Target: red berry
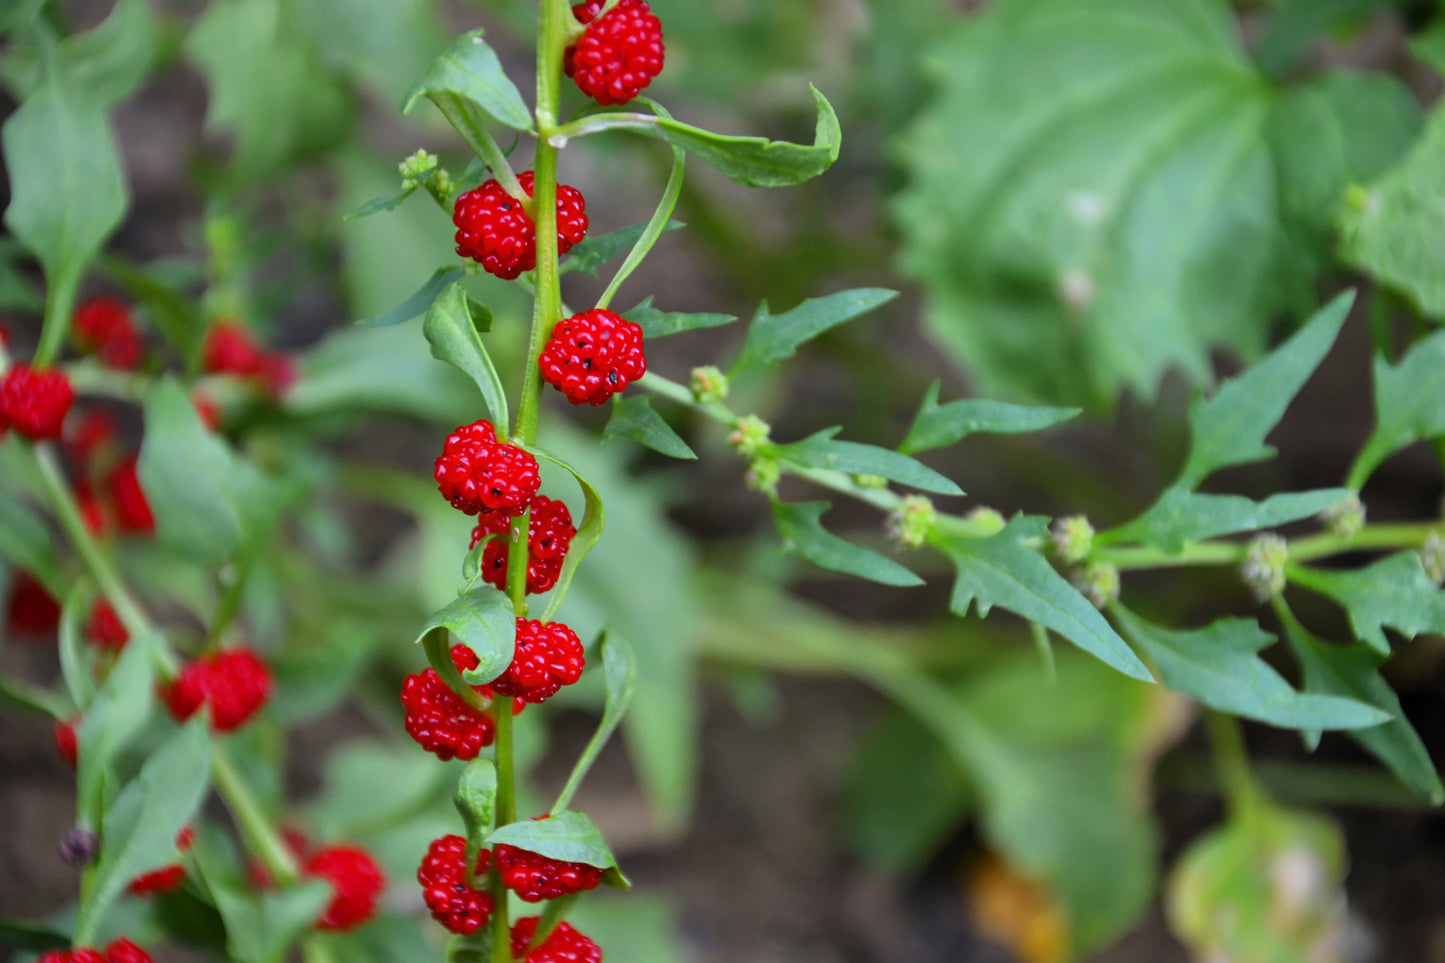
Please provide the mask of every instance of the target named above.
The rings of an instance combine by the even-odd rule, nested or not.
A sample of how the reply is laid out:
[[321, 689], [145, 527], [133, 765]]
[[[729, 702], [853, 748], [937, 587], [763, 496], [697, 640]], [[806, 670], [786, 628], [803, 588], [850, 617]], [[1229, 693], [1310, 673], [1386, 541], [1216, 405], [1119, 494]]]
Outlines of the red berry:
[[83, 523], [92, 536], [99, 538], [104, 536], [108, 526], [104, 508], [91, 485], [84, 482], [77, 482], [75, 489], [76, 501]]
[[[526, 902], [538, 902], [593, 889], [599, 884], [604, 870], [584, 863], [556, 860], [537, 853], [504, 844], [495, 846], [494, 859], [496, 868], [504, 885], [518, 894]], [[537, 817], [545, 820], [548, 816]]]
[[505, 672], [490, 684], [494, 692], [521, 699], [530, 704], [539, 704], [556, 693], [562, 686], [576, 683], [582, 674], [585, 666], [583, 646], [575, 632], [562, 623], [517, 618], [514, 659]]
[[372, 918], [385, 883], [383, 874], [370, 854], [359, 847], [338, 845], [320, 848], [305, 861], [303, 871], [306, 875], [327, 880], [332, 884], [333, 897], [316, 924], [321, 930], [344, 931], [357, 928]]
[[[559, 578], [565, 556], [576, 533], [569, 510], [561, 501], [538, 495], [529, 503], [529, 550], [526, 586], [527, 593], [540, 594], [553, 588]], [[471, 547], [475, 548], [486, 535], [496, 535], [483, 550], [481, 573], [485, 580], [499, 589], [505, 589], [509, 552], [509, 534], [511, 519], [497, 512], [481, 516], [472, 534]]]
[[543, 944], [528, 953], [527, 949], [536, 933], [540, 917], [529, 917], [518, 920], [510, 930], [511, 955], [520, 963], [601, 963], [603, 956], [601, 948], [595, 943], [565, 922], [560, 922]]
[[[455, 237], [458, 255], [476, 260], [490, 273], [504, 279], [513, 279], [536, 266], [536, 227], [520, 202], [505, 191], [498, 181], [492, 179], [458, 197], [454, 210], [453, 221], [457, 229]], [[565, 253], [585, 238], [588, 226], [585, 199], [576, 188], [559, 184], [557, 188], [557, 224], [559, 253]], [[533, 192], [534, 174], [529, 171], [519, 175], [518, 180], [530, 198]]]
[[114, 608], [108, 600], [103, 598], [96, 601], [86, 626], [86, 633], [98, 648], [120, 651], [129, 640], [129, 633], [119, 618]]
[[140, 535], [152, 535], [155, 529], [155, 519], [138, 477], [136, 456], [132, 456], [120, 464], [112, 473], [109, 479], [110, 494], [114, 504], [117, 522], [122, 530]]
[[[490, 893], [478, 890], [468, 884], [466, 870], [466, 839], [457, 835], [448, 835], [432, 842], [417, 872], [417, 879], [423, 888], [424, 899], [433, 917], [449, 931], [462, 935], [470, 934], [487, 923], [493, 910], [493, 899]], [[478, 854], [474, 875], [480, 876], [488, 871], [491, 858], [490, 850], [482, 849]]]
[[[401, 700], [405, 709], [405, 727], [409, 735], [426, 750], [444, 761], [457, 758], [467, 761], [475, 758], [483, 748], [492, 744], [495, 736], [495, 723], [493, 717], [466, 704], [438, 675], [434, 669], [429, 668], [420, 673], [406, 676], [401, 693]], [[459, 672], [476, 668], [478, 660], [474, 652], [463, 644], [452, 646], [451, 657]], [[488, 695], [490, 690], [486, 687], [473, 687], [482, 695]]]
[[127, 307], [122, 303], [111, 298], [99, 297], [85, 302], [77, 309], [73, 322], [73, 329], [78, 343], [85, 352], [98, 354], [106, 366], [121, 370], [133, 370], [139, 366], [145, 348]]
[[117, 939], [107, 946], [105, 950], [105, 960], [109, 963], [153, 963], [150, 955], [130, 941], [125, 939]]
[[117, 433], [117, 426], [114, 417], [104, 409], [93, 408], [85, 412], [67, 435], [64, 443], [67, 453], [81, 465], [88, 465], [100, 450], [114, 443]]
[[660, 20], [651, 13], [647, 0], [623, 0], [605, 16], [595, 20], [605, 0], [590, 0], [573, 7], [573, 14], [588, 27], [574, 47], [569, 47], [563, 60], [566, 73], [573, 77], [583, 93], [604, 105], [624, 104], [637, 96], [663, 70], [665, 51]]
[[[129, 886], [129, 891], [135, 896], [146, 896], [171, 892], [180, 886], [185, 876], [185, 867], [181, 864], [172, 864], [142, 875], [134, 879]], [[184, 827], [179, 833], [176, 839], [176, 846], [183, 853], [190, 849], [194, 841], [194, 831], [189, 827]]]
[[264, 354], [257, 378], [270, 397], [275, 400], [281, 399], [295, 382], [297, 376], [295, 364], [288, 355], [277, 352]]
[[70, 719], [58, 721], [54, 724], [53, 733], [54, 741], [58, 752], [64, 761], [73, 769], [77, 768], [78, 758], [78, 743], [75, 725], [79, 721], [79, 717], [74, 717]]
[[186, 666], [172, 683], [162, 689], [162, 696], [174, 718], [184, 722], [205, 703], [209, 703], [212, 726], [217, 732], [230, 732], [242, 725], [266, 703], [273, 679], [268, 668], [254, 653], [246, 649], [230, 649], [206, 656]]
[[74, 399], [74, 393], [69, 381], [63, 372], [49, 369], [36, 369], [22, 363], [13, 365], [0, 380], [0, 409], [6, 421], [21, 435], [31, 440], [46, 440], [60, 437], [64, 420]]
[[204, 394], [197, 392], [192, 394], [192, 401], [199, 417], [204, 425], [211, 431], [217, 431], [221, 428], [223, 421], [222, 411], [216, 403]]
[[498, 442], [492, 424], [484, 419], [461, 427], [446, 439], [443, 453], [435, 462], [435, 476], [440, 492], [456, 508], [470, 515], [491, 511], [498, 511], [509, 516], [520, 514], [540, 488], [540, 477], [536, 458], [519, 447]]
[[208, 332], [203, 348], [203, 365], [206, 372], [214, 374], [231, 374], [246, 377], [254, 377], [261, 373], [265, 364], [265, 353], [254, 341], [248, 329], [236, 322], [228, 320], [222, 320], [214, 323]]
[[58, 626], [60, 617], [60, 606], [43, 585], [26, 571], [14, 572], [6, 621], [7, 634], [43, 638], [53, 633]]
[[559, 321], [539, 358], [539, 365], [544, 381], [563, 392], [572, 404], [600, 405], [643, 375], [646, 369], [642, 330], [639, 326], [608, 310], [598, 308]]
[[[84, 948], [65, 951], [50, 951], [40, 957], [37, 963], [109, 963], [106, 957], [96, 950]], [[150, 957], [143, 956], [144, 963], [149, 963]], [[130, 963], [121, 956], [121, 963]]]

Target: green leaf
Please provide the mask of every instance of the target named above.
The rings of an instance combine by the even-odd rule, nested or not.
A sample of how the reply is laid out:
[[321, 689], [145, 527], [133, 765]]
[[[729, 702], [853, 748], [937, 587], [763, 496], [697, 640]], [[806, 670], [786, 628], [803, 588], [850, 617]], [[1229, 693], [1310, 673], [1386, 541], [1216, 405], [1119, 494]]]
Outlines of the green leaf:
[[528, 448], [532, 453], [553, 463], [571, 474], [583, 491], [585, 503], [583, 520], [577, 529], [542, 620], [546, 622], [551, 620], [564, 600], [578, 568], [600, 539], [603, 530], [605, 518], [604, 506], [600, 495], [592, 484], [573, 466], [538, 448]]
[[1350, 737], [1379, 759], [1409, 787], [1439, 805], [1445, 801], [1445, 791], [1427, 749], [1403, 712], [1396, 693], [1377, 671], [1381, 658], [1367, 646], [1358, 643], [1346, 646], [1331, 645], [1311, 635], [1291, 617], [1282, 619], [1286, 640], [1304, 669], [1304, 690], [1354, 698], [1371, 704], [1390, 714], [1392, 721], [1378, 727], [1350, 732]]
[[492, 317], [489, 310], [469, 298], [460, 282], [455, 282], [442, 293], [428, 310], [423, 326], [423, 333], [431, 347], [433, 356], [452, 365], [470, 376], [480, 389], [494, 424], [506, 431], [510, 423], [507, 399], [500, 378], [478, 332], [490, 329]]
[[1036, 551], [1024, 544], [1026, 539], [1045, 539], [1048, 525], [1043, 518], [1018, 515], [996, 536], [980, 540], [938, 537], [934, 545], [950, 557], [958, 571], [950, 606], [954, 613], [964, 617], [975, 603], [980, 617], [986, 617], [993, 606], [1000, 606], [1058, 633], [1113, 668], [1133, 678], [1152, 682], [1150, 673], [1097, 610]]
[[0, 490], [0, 557], [12, 563], [15, 567], [32, 575], [56, 596], [64, 593], [58, 561], [54, 553], [51, 536], [38, 513], [24, 505], [5, 491]]
[[773, 517], [785, 550], [797, 554], [823, 569], [849, 574], [883, 584], [897, 586], [923, 585], [923, 580], [901, 565], [885, 556], [834, 535], [822, 526], [820, 518], [831, 506], [828, 502], [789, 504], [773, 501]]
[[[591, 277], [597, 277], [597, 271], [607, 262], [633, 247], [648, 228], [650, 222], [642, 222], [597, 236], [589, 236], [573, 248], [559, 266], [559, 274], [579, 272]], [[670, 219], [661, 230], [668, 231], [679, 229], [686, 225], [681, 222]]]
[[1378, 561], [1362, 569], [1350, 571], [1330, 571], [1290, 565], [1288, 576], [1291, 581], [1329, 597], [1345, 608], [1357, 637], [1384, 657], [1390, 653], [1390, 644], [1383, 630], [1385, 626], [1393, 627], [1409, 640], [1424, 632], [1445, 633], [1445, 593], [1425, 574], [1420, 555], [1413, 551], [1404, 551]]
[[749, 370], [766, 368], [781, 360], [792, 356], [798, 346], [830, 329], [860, 316], [894, 299], [897, 291], [864, 288], [840, 292], [820, 298], [809, 299], [791, 310], [778, 315], [770, 314], [766, 303], [762, 303], [750, 324], [747, 339], [739, 356], [733, 365], [731, 374]]
[[516, 616], [506, 595], [490, 585], [482, 585], [457, 598], [431, 617], [423, 626], [417, 637], [418, 642], [443, 631], [451, 633], [454, 643], [464, 644], [476, 654], [479, 666], [462, 674], [470, 685], [485, 685], [504, 672], [513, 660], [516, 630]]
[[673, 458], [684, 459], [696, 459], [696, 455], [686, 443], [651, 406], [649, 395], [635, 394], [614, 397], [613, 412], [603, 432], [603, 439], [614, 437], [629, 438], [651, 449]]
[[1351, 469], [1348, 486], [1359, 491], [1373, 472], [1386, 458], [1412, 443], [1445, 435], [1445, 330], [1419, 341], [1393, 368], [1383, 357], [1376, 357], [1374, 366], [1376, 427]]
[[150, 654], [157, 641], [147, 638], [132, 638], [86, 709], [77, 730], [78, 762], [77, 787], [77, 807], [81, 823], [92, 828], [100, 824], [107, 801], [105, 797], [107, 784], [114, 779], [113, 764], [117, 756], [142, 729], [154, 703], [154, 676]]
[[458, 783], [454, 797], [454, 804], [466, 827], [467, 848], [466, 853], [466, 867], [475, 865], [485, 837], [492, 830], [495, 817], [498, 782], [496, 767], [492, 760], [484, 758], [475, 758], [467, 764]]
[[1259, 503], [1241, 496], [1198, 493], [1176, 486], [1165, 491], [1158, 501], [1137, 518], [1096, 538], [1096, 543], [1141, 542], [1175, 555], [1189, 543], [1225, 535], [1271, 528], [1311, 517], [1338, 503], [1350, 494], [1347, 489], [1331, 489], [1274, 495]]
[[501, 827], [487, 837], [488, 845], [507, 844], [560, 861], [577, 862], [604, 869], [617, 867], [617, 861], [593, 821], [583, 813], [564, 810], [545, 818], [513, 823]]
[[[453, 114], [467, 112], [467, 105], [473, 105], [491, 119], [516, 130], [531, 130], [532, 117], [517, 88], [507, 76], [492, 48], [482, 39], [483, 31], [477, 30], [462, 35], [432, 66], [404, 97], [401, 111], [408, 114], [422, 96], [432, 100], [456, 126]], [[461, 126], [458, 131], [468, 136]]]
[[358, 207], [346, 213], [343, 217], [343, 221], [350, 221], [381, 212], [394, 210], [417, 190], [417, 186], [414, 185], [389, 195], [380, 195], [372, 198]]
[[323, 764], [321, 791], [308, 810], [307, 824], [322, 838], [352, 839], [384, 831], [406, 820], [449, 792], [450, 771], [423, 754], [408, 751], [410, 747], [386, 746], [370, 740], [356, 740], [340, 746], [328, 754]]
[[1253, 55], [1261, 67], [1275, 76], [1281, 76], [1310, 49], [1311, 44], [1325, 34], [1332, 33], [1349, 24], [1366, 22], [1369, 15], [1390, 4], [1390, 0], [1284, 0], [1270, 15]]
[[142, 267], [110, 255], [100, 260], [99, 268], [124, 288], [127, 294], [145, 309], [147, 319], [172, 345], [181, 357], [188, 358], [198, 356], [200, 342], [207, 330], [207, 323], [181, 281], [166, 277], [159, 263]]
[[62, 676], [75, 706], [82, 707], [88, 706], [93, 702], [96, 689], [94, 666], [85, 653], [82, 638], [83, 625], [89, 614], [94, 601], [92, 594], [82, 588], [72, 591], [65, 600], [59, 627], [59, 654]]
[[800, 441], [789, 444], [770, 446], [770, 452], [777, 457], [799, 467], [832, 470], [852, 474], [866, 474], [877, 475], [908, 486], [943, 495], [964, 495], [963, 491], [952, 481], [907, 455], [877, 446], [832, 440], [842, 428], [834, 427], [816, 433]]
[[175, 732], [147, 760], [137, 777], [123, 789], [106, 812], [101, 829], [104, 846], [76, 919], [75, 938], [78, 944], [89, 944], [110, 905], [135, 877], [180, 860], [175, 838], [199, 808], [209, 783], [209, 722], [198, 717]]
[[18, 950], [40, 952], [55, 949], [68, 949], [72, 943], [69, 936], [43, 925], [11, 920], [0, 920], [0, 945], [7, 945]]
[[1119, 605], [1110, 609], [1130, 639], [1157, 668], [1162, 682], [1170, 688], [1191, 695], [1210, 708], [1286, 728], [1336, 729], [1359, 729], [1382, 725], [1392, 718], [1386, 712], [1352, 698], [1298, 692], [1275, 670], [1258, 655], [1277, 640], [1252, 620], [1222, 619], [1203, 629], [1187, 631], [1170, 630], [1148, 622]]
[[1038, 431], [1070, 420], [1080, 414], [1080, 409], [1019, 406], [1000, 402], [978, 399], [959, 400], [940, 406], [938, 402], [940, 383], [936, 381], [929, 387], [921, 407], [899, 450], [908, 454], [949, 446], [974, 433], [1011, 434]]
[[61, 46], [61, 61], [70, 82], [98, 103], [107, 105], [127, 99], [150, 70], [159, 52], [159, 39], [156, 20], [147, 0], [117, 0], [108, 17], [92, 30], [66, 39]]
[[652, 297], [650, 296], [622, 316], [642, 328], [645, 339], [651, 339], [688, 331], [716, 327], [735, 322], [737, 318], [731, 315], [711, 313], [676, 313], [664, 312], [652, 307]]
[[1431, 65], [1438, 73], [1445, 74], [1445, 22], [1437, 19], [1425, 30], [1410, 39], [1410, 51], [1413, 56]]
[[613, 733], [622, 721], [632, 701], [636, 686], [637, 668], [632, 648], [625, 638], [614, 632], [605, 632], [599, 643], [606, 685], [606, 693], [603, 715], [596, 731], [579, 758], [551, 810], [554, 815], [566, 809], [576, 791]]
[[427, 312], [442, 293], [466, 275], [465, 271], [458, 267], [438, 267], [423, 286], [399, 305], [379, 315], [358, 321], [357, 324], [367, 327], [384, 327], [401, 323]]
[[1197, 397], [1190, 408], [1191, 446], [1178, 484], [1190, 488], [1221, 468], [1269, 459], [1276, 451], [1264, 442], [1296, 395], [1331, 348], [1355, 299], [1353, 290], [1339, 295], [1301, 330], [1263, 360], [1223, 385], [1208, 401]]

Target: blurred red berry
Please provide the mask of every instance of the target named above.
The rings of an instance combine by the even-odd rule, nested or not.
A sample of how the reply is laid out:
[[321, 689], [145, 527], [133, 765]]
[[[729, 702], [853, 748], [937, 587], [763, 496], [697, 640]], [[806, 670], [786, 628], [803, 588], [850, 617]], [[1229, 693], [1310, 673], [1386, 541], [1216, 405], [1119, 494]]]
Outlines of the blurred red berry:
[[144, 353], [144, 345], [127, 306], [115, 299], [99, 297], [86, 301], [77, 309], [73, 322], [73, 328], [77, 343], [84, 352], [97, 354], [106, 366], [120, 370], [133, 370], [139, 366]]
[[229, 374], [252, 378], [260, 374], [265, 364], [265, 353], [256, 343], [248, 329], [236, 322], [228, 320], [220, 320], [213, 323], [207, 334], [202, 353], [204, 370], [211, 374]]
[[86, 633], [98, 648], [120, 651], [129, 640], [129, 633], [119, 618], [114, 608], [108, 600], [101, 598], [96, 601], [86, 625]]
[[73, 423], [71, 430], [67, 432], [63, 443], [66, 451], [80, 466], [85, 467], [104, 449], [114, 444], [117, 436], [117, 425], [113, 416], [103, 408], [91, 408]]
[[44, 638], [52, 634], [58, 626], [61, 612], [59, 604], [42, 584], [26, 571], [18, 570], [13, 573], [6, 619], [7, 635], [34, 638]]
[[320, 848], [305, 861], [303, 871], [306, 875], [327, 880], [332, 884], [333, 898], [317, 922], [318, 929], [334, 931], [345, 931], [357, 928], [372, 918], [385, 885], [384, 875], [368, 851], [355, 846], [335, 845]]
[[[129, 885], [129, 890], [133, 895], [140, 896], [155, 895], [173, 891], [180, 886], [184, 879], [186, 870], [183, 864], [172, 864], [135, 878]], [[192, 827], [183, 827], [176, 839], [176, 846], [183, 853], [188, 852], [194, 841], [195, 835]]]
[[199, 417], [204, 425], [211, 431], [218, 431], [222, 427], [223, 419], [222, 411], [216, 403], [206, 395], [197, 392], [192, 394], [192, 401]]
[[69, 719], [56, 721], [53, 728], [53, 736], [56, 748], [62, 759], [73, 769], [77, 768], [78, 760], [78, 743], [76, 725], [81, 717], [76, 716]]
[[150, 955], [130, 941], [125, 939], [117, 939], [107, 946], [105, 950], [105, 960], [109, 963], [153, 963]]
[[134, 455], [119, 464], [109, 478], [110, 495], [116, 512], [117, 522], [122, 530], [141, 535], [153, 535], [155, 528], [155, 520], [145, 493], [140, 483], [137, 468], [138, 460]]
[[12, 366], [0, 380], [0, 411], [10, 426], [21, 435], [31, 440], [46, 440], [60, 438], [65, 418], [74, 399], [74, 392], [64, 372], [52, 369], [39, 369], [20, 363]]
[[238, 728], [266, 703], [272, 684], [271, 674], [267, 665], [248, 649], [236, 648], [205, 656], [187, 665], [173, 681], [162, 689], [162, 696], [172, 716], [179, 721], [185, 721], [204, 704], [209, 704], [211, 725], [218, 732], [229, 732]]

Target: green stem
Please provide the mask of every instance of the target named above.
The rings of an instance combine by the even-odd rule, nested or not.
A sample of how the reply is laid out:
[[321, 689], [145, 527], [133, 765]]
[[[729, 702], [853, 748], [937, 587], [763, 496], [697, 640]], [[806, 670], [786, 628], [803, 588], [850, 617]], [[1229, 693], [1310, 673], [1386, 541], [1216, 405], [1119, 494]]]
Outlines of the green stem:
[[267, 870], [278, 885], [287, 887], [299, 878], [299, 868], [294, 856], [280, 835], [272, 825], [254, 795], [221, 746], [214, 745], [211, 755], [213, 781], [232, 813], [250, 850]]
[[[516, 820], [513, 748], [513, 699], [503, 697], [494, 703], [496, 730], [494, 747], [497, 776], [497, 797], [496, 824], [499, 828]], [[508, 909], [509, 892], [494, 867], [491, 872], [491, 888], [494, 904], [492, 922], [494, 963], [512, 963]]]
[[32, 363], [36, 367], [45, 367], [59, 355], [69, 328], [70, 316], [74, 303], [79, 280], [79, 270], [65, 269], [54, 279], [46, 299], [42, 332]]
[[1235, 816], [1239, 817], [1253, 809], [1259, 800], [1260, 792], [1250, 772], [1247, 751], [1240, 722], [1235, 717], [1208, 709], [1205, 713], [1205, 723], [1221, 784]]

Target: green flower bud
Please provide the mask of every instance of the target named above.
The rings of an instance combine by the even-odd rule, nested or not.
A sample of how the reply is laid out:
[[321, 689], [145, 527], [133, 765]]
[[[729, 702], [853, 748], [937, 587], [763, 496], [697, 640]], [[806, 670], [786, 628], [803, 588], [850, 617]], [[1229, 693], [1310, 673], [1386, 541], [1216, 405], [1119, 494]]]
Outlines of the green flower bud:
[[1321, 512], [1321, 519], [1332, 534], [1347, 539], [1353, 539], [1364, 525], [1366, 517], [1366, 510], [1357, 493], [1351, 492], [1345, 498]]
[[1421, 550], [1422, 563], [1427, 575], [1438, 585], [1445, 584], [1445, 541], [1438, 532], [1431, 532], [1427, 538]]
[[1277, 596], [1283, 591], [1286, 582], [1285, 567], [1288, 560], [1288, 543], [1281, 537], [1271, 532], [1256, 537], [1248, 546], [1245, 560], [1241, 568], [1242, 578], [1260, 602], [1265, 602]]
[[1078, 515], [1058, 518], [1053, 521], [1050, 531], [1050, 538], [1059, 556], [1065, 563], [1074, 564], [1081, 562], [1090, 555], [1095, 531], [1085, 516]]
[[927, 497], [919, 495], [909, 495], [904, 498], [896, 509], [888, 516], [887, 523], [890, 536], [902, 545], [911, 548], [919, 548], [925, 544], [935, 525], [937, 518], [937, 513], [933, 504]]
[[1007, 523], [1001, 513], [991, 507], [981, 506], [975, 508], [965, 516], [965, 520], [978, 532], [974, 537], [982, 538], [991, 537], [1004, 529]]
[[754, 415], [747, 415], [739, 420], [728, 440], [739, 454], [750, 459], [757, 456], [770, 437], [770, 426]]
[[719, 368], [710, 365], [696, 368], [692, 370], [690, 386], [693, 396], [698, 401], [703, 403], [720, 402], [728, 396], [729, 384], [727, 377]]
[[888, 480], [882, 476], [870, 474], [858, 474], [853, 476], [853, 480], [855, 484], [862, 488], [869, 489], [885, 489], [888, 485]]
[[761, 456], [754, 459], [744, 477], [748, 488], [770, 495], [775, 495], [781, 474], [781, 465], [777, 459], [765, 456]]
[[1086, 566], [1074, 576], [1074, 584], [1097, 608], [1102, 610], [1119, 597], [1121, 586], [1120, 572], [1113, 564], [1102, 562], [1095, 562]]
[[424, 183], [432, 172], [438, 168], [439, 160], [437, 156], [431, 154], [423, 149], [419, 149], [400, 163], [398, 169], [403, 181], [403, 189], [413, 189]]

